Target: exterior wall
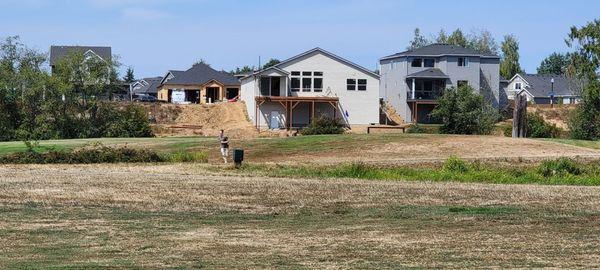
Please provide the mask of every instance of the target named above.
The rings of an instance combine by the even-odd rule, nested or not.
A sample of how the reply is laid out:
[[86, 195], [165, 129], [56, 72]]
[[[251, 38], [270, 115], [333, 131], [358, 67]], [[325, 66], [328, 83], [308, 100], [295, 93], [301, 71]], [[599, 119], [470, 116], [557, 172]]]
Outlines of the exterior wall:
[[482, 95], [496, 108], [501, 108], [505, 106], [506, 98], [501, 97], [500, 84], [500, 79], [499, 66], [500, 60], [492, 58], [481, 58], [480, 63], [480, 90]]
[[381, 76], [380, 83], [380, 95], [395, 108], [398, 114], [403, 118], [405, 122], [410, 122], [411, 116], [411, 112], [407, 104], [407, 94], [409, 87], [406, 81], [406, 77], [409, 73], [407, 67], [410, 63], [407, 62], [406, 58], [395, 58], [397, 59], [385, 60], [380, 61], [380, 72]]
[[[502, 99], [500, 91], [499, 59], [487, 58], [482, 58], [475, 56], [467, 57], [469, 60], [469, 65], [465, 67], [458, 66], [458, 60], [459, 56], [442, 56], [436, 58], [434, 67], [439, 69], [447, 75], [451, 79], [447, 80], [446, 89], [457, 85], [458, 81], [467, 80], [469, 85], [482, 94], [497, 108], [500, 104]], [[411, 110], [407, 102], [407, 94], [411, 86], [406, 80], [406, 76], [428, 68], [421, 67], [411, 67], [412, 58], [429, 58], [427, 57], [397, 57], [399, 58], [380, 60], [380, 67], [381, 78], [380, 89], [380, 95], [395, 108], [398, 114], [403, 118], [405, 122], [411, 122]]]
[[[293, 71], [302, 71], [323, 72], [323, 92], [290, 92], [291, 96], [306, 97], [338, 97], [340, 106], [338, 116], [343, 115], [347, 113], [348, 117], [344, 117], [346, 123], [350, 125], [361, 125], [379, 122], [379, 78], [374, 75], [368, 73], [316, 51], [311, 54], [277, 67], [289, 73]], [[248, 114], [252, 121], [255, 122], [255, 104], [254, 97], [260, 94], [257, 82], [253, 76], [242, 80], [242, 98], [246, 103]], [[347, 91], [346, 79], [367, 79], [367, 91]], [[308, 108], [302, 108], [303, 104], [294, 109], [293, 124], [304, 124], [300, 122], [308, 122]], [[260, 120], [261, 126], [266, 126], [268, 122], [270, 110], [275, 108], [272, 106], [265, 106], [266, 103], [261, 106]], [[286, 84], [283, 76], [281, 84], [288, 88], [282, 94], [288, 92], [290, 85], [288, 76]], [[318, 116], [318, 109], [322, 105], [315, 105], [315, 115]]]
[[206, 85], [181, 85], [167, 84], [162, 86], [158, 91], [157, 96], [158, 100], [164, 101], [168, 101], [168, 90], [171, 89], [200, 90], [200, 103], [205, 105], [206, 101], [206, 89], [210, 87], [214, 87], [219, 88], [219, 100], [216, 101], [221, 101], [225, 100], [226, 95], [225, 90], [227, 88], [241, 88], [237, 85], [223, 85], [213, 82]]
[[508, 99], [513, 100], [514, 100], [515, 96], [520, 90], [515, 89], [516, 83], [521, 83], [522, 90], [523, 89], [527, 86], [526, 82], [520, 77], [518, 76], [516, 77], [508, 83], [507, 89], [506, 92]]

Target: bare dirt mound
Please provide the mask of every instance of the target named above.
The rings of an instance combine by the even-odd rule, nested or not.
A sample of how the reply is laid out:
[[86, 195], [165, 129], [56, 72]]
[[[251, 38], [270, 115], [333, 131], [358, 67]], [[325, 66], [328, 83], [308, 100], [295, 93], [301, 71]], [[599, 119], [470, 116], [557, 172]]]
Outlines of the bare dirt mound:
[[542, 116], [546, 122], [548, 122], [557, 126], [562, 129], [567, 130], [569, 129], [568, 124], [568, 120], [571, 112], [575, 109], [577, 105], [555, 105], [553, 108], [548, 105], [530, 105], [527, 110], [532, 113], [536, 113]]
[[150, 115], [156, 119], [156, 123], [152, 126], [157, 136], [217, 136], [220, 129], [224, 129], [229, 137], [236, 138], [248, 138], [257, 137], [258, 133], [247, 118], [245, 103], [240, 102], [222, 102], [224, 103], [179, 105], [173, 104], [154, 104], [147, 107]]

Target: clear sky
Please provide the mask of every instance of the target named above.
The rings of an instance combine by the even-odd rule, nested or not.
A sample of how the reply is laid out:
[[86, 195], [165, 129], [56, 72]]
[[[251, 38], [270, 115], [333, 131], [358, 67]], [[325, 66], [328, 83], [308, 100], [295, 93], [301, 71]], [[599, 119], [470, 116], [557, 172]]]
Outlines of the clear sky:
[[431, 0], [427, 1], [349, 0], [294, 1], [188, 0], [0, 0], [0, 37], [19, 35], [25, 44], [42, 51], [48, 51], [50, 45], [111, 45], [115, 54], [120, 55], [123, 68], [133, 66], [137, 77], [160, 76], [170, 69], [184, 70], [201, 57], [217, 69], [230, 70], [242, 65], [257, 65], [259, 55], [264, 61], [269, 58], [285, 59], [312, 48], [321, 47], [373, 70], [380, 57], [404, 50], [412, 37], [414, 28], [419, 27], [427, 36], [435, 34], [443, 27], [448, 33], [459, 27], [468, 33], [480, 29], [488, 29], [500, 42], [503, 35], [513, 33], [520, 41], [521, 64], [527, 72], [534, 72], [540, 61], [552, 52], [566, 52], [565, 38], [573, 25], [580, 26], [600, 16], [600, 1], [532, 1], [524, 0], [484, 1], [465, 1]]

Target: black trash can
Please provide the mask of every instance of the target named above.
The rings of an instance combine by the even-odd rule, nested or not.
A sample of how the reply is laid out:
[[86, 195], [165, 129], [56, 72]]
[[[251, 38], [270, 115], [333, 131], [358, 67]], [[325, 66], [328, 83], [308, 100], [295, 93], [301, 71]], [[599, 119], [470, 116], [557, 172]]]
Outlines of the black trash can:
[[242, 149], [234, 149], [233, 152], [233, 160], [236, 166], [237, 167], [241, 166], [242, 162], [244, 158], [244, 150]]

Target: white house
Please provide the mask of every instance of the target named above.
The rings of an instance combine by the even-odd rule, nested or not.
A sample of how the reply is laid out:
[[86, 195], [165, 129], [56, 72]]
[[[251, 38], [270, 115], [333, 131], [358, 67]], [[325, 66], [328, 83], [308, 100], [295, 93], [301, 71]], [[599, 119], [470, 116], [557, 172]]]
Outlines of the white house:
[[241, 98], [246, 104], [249, 116], [257, 128], [266, 127], [273, 129], [300, 127], [308, 125], [311, 120], [323, 116], [337, 118], [348, 126], [366, 125], [379, 122], [379, 75], [367, 69], [342, 58], [320, 48], [315, 48], [286, 60], [274, 66], [257, 71], [241, 79]]

